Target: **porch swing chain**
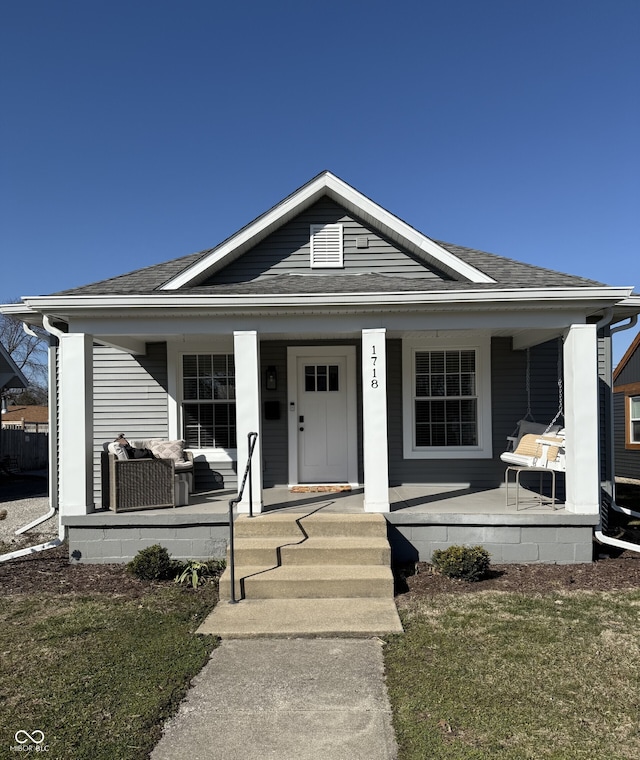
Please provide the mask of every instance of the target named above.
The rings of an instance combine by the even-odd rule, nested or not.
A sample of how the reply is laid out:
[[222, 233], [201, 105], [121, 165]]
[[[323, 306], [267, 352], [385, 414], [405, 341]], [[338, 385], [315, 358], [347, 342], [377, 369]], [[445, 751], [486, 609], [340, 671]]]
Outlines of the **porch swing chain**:
[[535, 419], [532, 414], [531, 405], [531, 398], [530, 375], [530, 348], [526, 348], [526, 383], [527, 405], [527, 410], [525, 415], [524, 420], [531, 419], [531, 421], [535, 422]]
[[561, 416], [564, 420], [563, 400], [563, 385], [562, 362], [563, 339], [560, 337], [558, 340], [557, 365], [558, 404], [558, 410], [555, 416], [546, 429], [544, 434], [546, 435], [555, 424]]

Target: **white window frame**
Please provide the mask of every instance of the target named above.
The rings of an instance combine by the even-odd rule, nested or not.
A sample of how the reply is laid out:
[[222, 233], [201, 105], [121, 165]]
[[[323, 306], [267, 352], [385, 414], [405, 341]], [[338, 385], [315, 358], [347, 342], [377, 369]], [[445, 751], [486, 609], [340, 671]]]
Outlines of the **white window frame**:
[[[493, 455], [492, 439], [491, 400], [491, 350], [490, 335], [471, 340], [467, 339], [422, 339], [418, 338], [404, 339], [402, 352], [403, 390], [403, 454], [405, 459], [490, 459]], [[423, 447], [415, 445], [415, 424], [414, 405], [416, 380], [415, 365], [415, 354], [421, 351], [441, 351], [445, 350], [474, 350], [476, 358], [476, 383], [478, 444], [474, 446], [433, 446]]]
[[[183, 399], [184, 395], [183, 382], [183, 356], [194, 354], [234, 354], [232, 345], [225, 341], [218, 341], [214, 344], [202, 341], [196, 341], [192, 344], [179, 347], [169, 341], [167, 348], [168, 366], [174, 368], [168, 372], [168, 399], [169, 433], [171, 438], [179, 439], [183, 438], [184, 420]], [[210, 462], [219, 462], [236, 461], [237, 455], [237, 448], [188, 448], [196, 456], [200, 456]]]
[[[343, 225], [339, 223], [310, 224], [310, 267], [314, 269], [321, 268], [344, 268], [344, 252]], [[337, 249], [333, 250], [329, 250], [326, 244], [319, 246], [316, 244], [322, 240], [326, 240], [326, 236], [321, 233], [327, 233], [329, 237], [337, 235]], [[335, 240], [330, 242], [335, 246]]]

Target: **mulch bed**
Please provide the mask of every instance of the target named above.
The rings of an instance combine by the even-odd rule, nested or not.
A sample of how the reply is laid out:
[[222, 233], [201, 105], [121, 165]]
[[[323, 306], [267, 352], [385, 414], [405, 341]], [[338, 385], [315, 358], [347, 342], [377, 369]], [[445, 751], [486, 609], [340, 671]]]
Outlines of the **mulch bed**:
[[553, 565], [549, 564], [524, 564], [492, 565], [488, 578], [475, 582], [468, 582], [450, 579], [431, 571], [430, 566], [425, 563], [419, 563], [415, 574], [406, 576], [398, 592], [409, 599], [417, 597], [444, 594], [476, 593], [486, 591], [516, 592], [530, 594], [546, 594], [562, 591], [610, 591], [640, 588], [640, 555], [624, 553], [618, 557], [607, 557], [588, 564]]
[[[561, 591], [585, 590], [606, 591], [640, 588], [640, 556], [625, 551], [620, 556], [603, 558], [589, 564], [556, 565], [536, 564], [493, 565], [488, 578], [474, 583], [452, 580], [432, 572], [427, 563], [419, 563], [413, 575], [413, 567], [397, 568], [399, 595], [407, 598], [444, 594], [476, 593], [484, 591], [499, 591], [546, 594]], [[85, 564], [69, 564], [66, 546], [0, 563], [0, 596], [24, 593], [105, 593], [138, 599], [164, 583], [138, 580], [126, 572], [125, 565]]]
[[40, 593], [68, 594], [103, 593], [130, 598], [139, 598], [149, 593], [155, 587], [171, 582], [154, 582], [139, 580], [126, 572], [125, 565], [93, 564], [70, 564], [66, 545], [57, 548], [0, 563], [0, 596]]

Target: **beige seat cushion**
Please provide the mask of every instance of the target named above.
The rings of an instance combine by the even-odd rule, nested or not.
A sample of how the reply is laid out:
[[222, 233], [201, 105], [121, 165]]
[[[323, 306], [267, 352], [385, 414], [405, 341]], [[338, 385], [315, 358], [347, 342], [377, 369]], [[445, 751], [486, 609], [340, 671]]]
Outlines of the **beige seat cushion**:
[[564, 439], [560, 437], [548, 435], [544, 436], [533, 434], [526, 434], [521, 439], [514, 453], [518, 455], [538, 459], [542, 457], [543, 449], [543, 445], [540, 441], [549, 442], [549, 447], [547, 453], [547, 460], [553, 462], [558, 458], [559, 450], [564, 444]]

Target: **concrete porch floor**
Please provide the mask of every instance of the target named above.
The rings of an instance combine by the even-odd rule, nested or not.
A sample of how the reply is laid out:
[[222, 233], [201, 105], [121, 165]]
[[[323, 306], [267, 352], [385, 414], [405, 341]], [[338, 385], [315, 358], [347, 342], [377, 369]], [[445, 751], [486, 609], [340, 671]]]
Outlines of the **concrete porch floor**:
[[[461, 486], [450, 486], [403, 485], [389, 488], [390, 512], [415, 513], [462, 514], [476, 515], [481, 514], [500, 515], [566, 513], [563, 503], [556, 501], [555, 509], [549, 504], [539, 505], [538, 494], [525, 488], [519, 488], [519, 510], [515, 505], [515, 487], [509, 488], [510, 506], [506, 505], [506, 489], [502, 486], [495, 488], [480, 489]], [[263, 511], [268, 512], [276, 510], [303, 512], [313, 509], [321, 509], [326, 512], [357, 513], [364, 511], [364, 488], [357, 488], [347, 492], [327, 493], [306, 493], [292, 492], [285, 486], [263, 488]], [[236, 495], [232, 489], [191, 494], [189, 505], [176, 508], [181, 513], [203, 513], [216, 514], [227, 513], [229, 500]]]

